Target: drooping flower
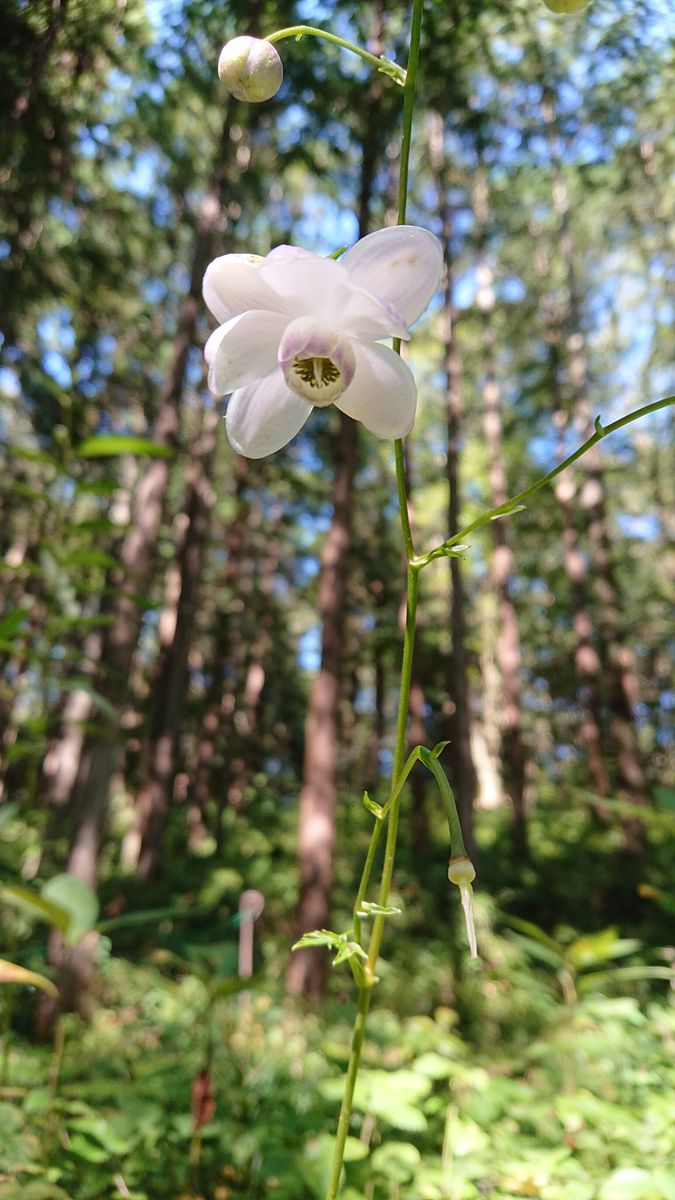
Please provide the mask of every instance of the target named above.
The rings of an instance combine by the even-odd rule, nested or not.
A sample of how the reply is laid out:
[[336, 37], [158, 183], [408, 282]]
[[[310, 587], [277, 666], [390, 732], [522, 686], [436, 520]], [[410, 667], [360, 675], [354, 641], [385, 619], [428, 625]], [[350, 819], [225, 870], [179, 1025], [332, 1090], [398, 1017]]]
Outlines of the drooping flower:
[[210, 391], [219, 396], [231, 393], [226, 414], [227, 435], [235, 450], [249, 458], [265, 457], [287, 444], [299, 431], [314, 408], [333, 404], [378, 436], [395, 439], [409, 434], [416, 414], [416, 383], [407, 365], [389, 348], [378, 343], [386, 337], [409, 338], [409, 326], [423, 313], [439, 282], [443, 252], [436, 236], [416, 226], [395, 226], [367, 235], [336, 262], [297, 248], [282, 245], [263, 257], [243, 254], [226, 254], [209, 264], [203, 282], [204, 300], [220, 324], [205, 347]]
[[464, 912], [465, 922], [471, 957], [475, 959], [478, 955], [473, 910], [473, 893], [472, 884], [476, 875], [475, 867], [466, 855], [460, 855], [450, 859], [448, 870], [449, 881], [456, 885], [460, 892], [460, 898]]
[[227, 89], [236, 99], [256, 103], [263, 102], [269, 99], [279, 91], [283, 80], [283, 65], [278, 52], [275, 47], [266, 40], [244, 35], [235, 38], [225, 44], [219, 56], [218, 73], [221, 80]]

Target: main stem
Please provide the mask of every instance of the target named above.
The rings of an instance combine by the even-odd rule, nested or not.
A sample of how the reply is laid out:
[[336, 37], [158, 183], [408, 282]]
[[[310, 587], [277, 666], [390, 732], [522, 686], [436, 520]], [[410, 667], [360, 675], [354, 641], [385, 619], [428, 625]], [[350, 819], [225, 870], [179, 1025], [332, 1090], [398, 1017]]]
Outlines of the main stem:
[[[378, 902], [383, 907], [387, 906], [393, 871], [398, 830], [401, 790], [396, 794], [396, 786], [405, 761], [407, 726], [416, 623], [419, 569], [413, 562], [415, 554], [409, 516], [402, 440], [395, 442], [396, 480], [400, 519], [407, 563], [407, 603], [394, 755], [391, 783], [386, 845]], [[365, 970], [367, 985], [359, 988], [357, 1013], [355, 1021], [327, 1193], [327, 1200], [336, 1200], [343, 1166], [345, 1145], [348, 1134], [370, 1000], [376, 979], [375, 969], [384, 930], [384, 916], [374, 917]], [[409, 165], [415, 97], [415, 89], [421, 37], [423, 0], [413, 0], [410, 42], [404, 95], [397, 222], [405, 225], [407, 202]], [[383, 824], [378, 820], [374, 829], [358, 896], [363, 896]], [[394, 339], [394, 349], [400, 353], [400, 340]]]

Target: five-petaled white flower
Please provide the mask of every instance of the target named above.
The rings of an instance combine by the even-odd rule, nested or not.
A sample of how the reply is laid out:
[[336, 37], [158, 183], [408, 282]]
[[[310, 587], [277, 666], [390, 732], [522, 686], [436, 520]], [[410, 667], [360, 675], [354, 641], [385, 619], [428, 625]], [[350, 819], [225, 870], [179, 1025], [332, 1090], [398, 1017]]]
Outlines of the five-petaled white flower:
[[348, 250], [339, 262], [296, 248], [281, 245], [264, 257], [231, 253], [215, 259], [206, 270], [203, 286], [205, 302], [220, 324], [205, 346], [209, 387], [216, 396], [231, 394], [226, 413], [227, 434], [235, 450], [251, 459], [267, 456], [287, 444], [303, 426], [313, 408], [333, 404], [381, 438], [401, 438], [410, 432], [415, 417], [416, 387], [411, 371], [395, 352], [377, 341], [387, 337], [409, 338], [409, 326], [423, 313], [438, 285], [442, 264], [442, 247], [434, 234], [414, 226], [396, 226], [371, 233]]

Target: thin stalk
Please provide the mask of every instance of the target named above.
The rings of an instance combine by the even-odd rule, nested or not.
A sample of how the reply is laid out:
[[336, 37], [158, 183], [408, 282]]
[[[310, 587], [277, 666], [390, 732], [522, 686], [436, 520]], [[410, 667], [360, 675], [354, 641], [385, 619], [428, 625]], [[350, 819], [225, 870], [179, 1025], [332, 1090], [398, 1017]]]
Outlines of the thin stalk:
[[[395, 440], [395, 451], [397, 491], [402, 532], [407, 561], [407, 604], [395, 744], [385, 856], [378, 900], [384, 908], [387, 904], [393, 871], [398, 825], [401, 787], [397, 787], [404, 763], [415, 632], [419, 576], [419, 569], [410, 562], [415, 556], [409, 517], [402, 440]], [[375, 976], [375, 968], [384, 929], [384, 919], [381, 915], [374, 918], [366, 968], [367, 986], [359, 988], [357, 1014], [353, 1030], [349, 1059], [326, 1200], [336, 1200], [338, 1192], [353, 1104], [354, 1091], [359, 1068], [366, 1023]], [[420, 48], [423, 6], [423, 0], [413, 0], [409, 53], [404, 89], [403, 120], [398, 197], [398, 224], [404, 224], [406, 216], [410, 152], [415, 98], [415, 87]], [[363, 900], [381, 830], [381, 821], [374, 828], [358, 895], [359, 903]], [[400, 340], [394, 340], [394, 349], [400, 353]], [[355, 928], [360, 929], [360, 920], [355, 917]]]
[[398, 64], [384, 56], [378, 57], [370, 53], [361, 47], [337, 35], [316, 27], [305, 25], [297, 25], [276, 31], [264, 39], [272, 44], [288, 38], [294, 38], [299, 41], [303, 36], [314, 36], [354, 53], [379, 71], [389, 76], [402, 87], [406, 85], [406, 73]]
[[443, 556], [445, 551], [465, 539], [467, 535], [491, 521], [512, 512], [514, 508], [546, 485], [606, 436], [647, 415], [675, 404], [675, 396], [670, 396], [650, 403], [604, 426], [597, 417], [595, 432], [570, 455], [544, 476], [502, 504], [491, 509], [482, 514], [451, 538], [429, 552], [415, 560], [415, 566], [422, 568], [435, 559]]

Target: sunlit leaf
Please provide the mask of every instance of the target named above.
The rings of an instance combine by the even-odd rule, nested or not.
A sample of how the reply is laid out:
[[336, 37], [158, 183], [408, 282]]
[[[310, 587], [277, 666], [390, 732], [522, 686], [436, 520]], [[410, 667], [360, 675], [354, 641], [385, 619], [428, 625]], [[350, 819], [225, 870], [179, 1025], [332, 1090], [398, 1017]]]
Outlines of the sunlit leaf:
[[106, 457], [130, 454], [135, 455], [143, 455], [155, 458], [172, 458], [175, 452], [172, 447], [155, 442], [150, 439], [128, 435], [100, 435], [88, 438], [79, 444], [75, 451], [76, 455], [81, 458]]

